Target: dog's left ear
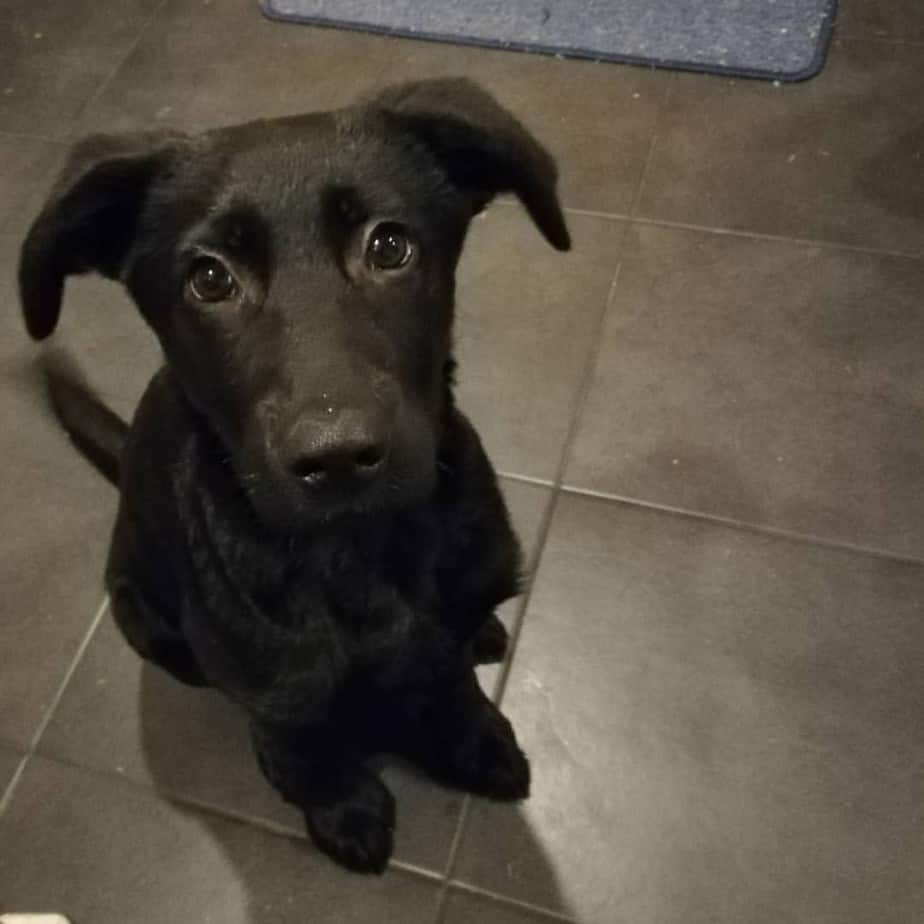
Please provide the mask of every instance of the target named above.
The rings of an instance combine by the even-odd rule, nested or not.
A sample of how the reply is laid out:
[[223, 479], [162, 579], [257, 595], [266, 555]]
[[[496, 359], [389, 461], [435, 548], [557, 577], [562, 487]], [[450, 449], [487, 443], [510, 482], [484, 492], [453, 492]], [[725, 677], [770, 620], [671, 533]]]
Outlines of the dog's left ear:
[[145, 133], [125, 136], [92, 136], [75, 145], [42, 211], [35, 220], [22, 247], [19, 268], [20, 299], [27, 328], [32, 338], [43, 339], [52, 333], [58, 321], [65, 278], [69, 275], [95, 271], [112, 278], [118, 277], [136, 236], [136, 228], [147, 192], [158, 173], [168, 170], [176, 148], [175, 139], [162, 134]]
[[440, 79], [400, 85], [386, 90], [374, 101], [375, 105], [424, 142], [448, 172], [451, 181], [472, 196], [474, 212], [481, 211], [497, 194], [510, 191], [516, 194], [546, 239], [559, 250], [570, 250], [570, 237], [556, 190], [558, 172], [553, 157], [521, 124], [488, 93], [467, 79]]

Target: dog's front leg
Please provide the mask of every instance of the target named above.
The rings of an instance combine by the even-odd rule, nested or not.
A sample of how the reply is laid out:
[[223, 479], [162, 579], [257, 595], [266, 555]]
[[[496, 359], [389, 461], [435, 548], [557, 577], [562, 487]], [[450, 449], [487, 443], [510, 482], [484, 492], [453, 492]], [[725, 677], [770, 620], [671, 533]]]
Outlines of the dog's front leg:
[[505, 800], [516, 800], [528, 797], [530, 784], [530, 769], [528, 761], [518, 744], [511, 724], [481, 689], [473, 670], [468, 669], [453, 686], [442, 691], [432, 702], [428, 714], [428, 736], [435, 773], [450, 783], [477, 794]]
[[344, 739], [348, 732], [327, 727], [296, 729], [281, 728], [255, 722], [251, 726], [254, 748], [261, 771], [284, 799], [302, 810], [308, 832], [319, 849], [350, 869], [361, 872], [383, 873], [392, 852], [395, 821], [395, 801], [390, 791], [378, 777], [363, 765], [361, 758]]
[[436, 566], [437, 579], [444, 602], [444, 614], [455, 635], [463, 640], [471, 640], [473, 655], [478, 663], [499, 662], [505, 657], [508, 644], [508, 632], [495, 613], [496, 607], [519, 592], [522, 567], [522, 554], [493, 468], [473, 427], [461, 412], [455, 411], [448, 422], [443, 445], [443, 475], [439, 500], [442, 543]]
[[187, 642], [177, 630], [169, 625], [165, 619], [147, 604], [142, 594], [126, 579], [113, 579], [109, 580], [110, 606], [113, 615], [125, 638], [140, 656], [165, 670], [182, 683], [192, 686], [207, 686], [208, 682]]

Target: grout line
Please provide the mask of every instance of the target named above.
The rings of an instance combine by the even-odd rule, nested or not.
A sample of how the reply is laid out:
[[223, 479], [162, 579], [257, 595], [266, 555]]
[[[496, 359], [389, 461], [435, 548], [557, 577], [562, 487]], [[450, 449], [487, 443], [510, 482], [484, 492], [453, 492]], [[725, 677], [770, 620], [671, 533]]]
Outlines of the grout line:
[[[564, 205], [565, 214], [617, 223], [634, 224], [695, 232], [712, 235], [815, 247], [824, 249], [881, 256], [918, 262], [924, 261], [924, 252], [903, 251], [866, 245], [854, 244], [819, 238], [804, 238], [751, 230], [712, 226], [680, 221], [635, 215], [630, 213], [602, 211]], [[497, 201], [496, 205], [504, 207], [519, 207], [519, 203]]]
[[[564, 438], [554, 480], [552, 494], [542, 519], [536, 542], [534, 559], [530, 572], [530, 581], [523, 596], [510, 636], [508, 654], [501, 666], [494, 690], [494, 701], [499, 707], [502, 703], [531, 598], [558, 502], [572, 444], [576, 436], [583, 409], [590, 390], [602, 346], [602, 336], [605, 323], [614, 300], [623, 263], [620, 257], [613, 275], [607, 295], [594, 327], [594, 336], [571, 412], [568, 429]], [[628, 224], [624, 229], [618, 247], [620, 251], [628, 231]]]
[[[819, 238], [804, 238], [764, 232], [706, 225], [637, 215], [632, 213], [603, 211], [563, 205], [564, 214], [617, 223], [634, 224], [695, 232], [706, 234], [816, 247], [825, 249], [867, 254], [921, 262], [924, 258], [924, 252], [903, 251], [866, 245], [854, 244]], [[520, 208], [519, 202], [497, 200], [494, 204], [499, 207]]]
[[89, 644], [109, 604], [109, 595], [105, 596], [80, 644], [76, 653], [55, 695], [29, 745], [28, 754], [34, 754], [44, 733], [52, 719], [71, 679], [76, 671]]
[[558, 502], [560, 489], [556, 487], [552, 492], [542, 516], [532, 558], [528, 572], [529, 579], [517, 609], [509, 637], [507, 654], [499, 667], [498, 676], [495, 682], [492, 698], [495, 704], [500, 707], [505, 693], [509, 676], [522, 633], [527, 611], [531, 598]]
[[[435, 924], [443, 924], [447, 907], [449, 895], [449, 883], [457, 864], [460, 847], [467, 825], [471, 810], [472, 796], [467, 793], [464, 798], [448, 856], [443, 878], [443, 886], [441, 891], [439, 903], [435, 920]], [[512, 646], [507, 661], [512, 658]]]
[[4, 792], [0, 798], [0, 817], [2, 817], [11, 801], [15, 790], [22, 776], [29, 759], [29, 754], [24, 754], [21, 758]]
[[924, 45], [924, 40], [895, 38], [886, 36], [854, 34], [840, 34], [837, 21], [835, 19], [833, 40], [838, 42], [859, 43], [907, 46], [914, 47], [919, 47]]
[[846, 552], [901, 564], [924, 566], [924, 557], [902, 554], [879, 548], [787, 529], [764, 524], [754, 523], [733, 518], [620, 495], [613, 493], [566, 485], [562, 485], [559, 491], [563, 494], [592, 498], [611, 503], [648, 510], [775, 538], [787, 540], [795, 543]]
[[432, 883], [438, 884], [445, 888], [446, 883], [443, 875], [433, 870], [428, 869], [406, 861], [390, 859], [388, 864], [388, 868], [401, 872], [407, 875], [416, 877]]
[[[148, 792], [174, 805], [224, 820], [255, 828], [265, 833], [294, 840], [309, 842], [304, 831], [287, 825], [285, 823], [239, 811], [231, 807], [220, 805], [166, 788], [160, 788], [154, 779], [150, 782], [139, 780], [103, 769], [89, 768], [91, 772], [117, 779]], [[79, 769], [87, 769], [78, 764]]]
[[[135, 787], [151, 793], [179, 807], [186, 808], [223, 820], [230, 821], [256, 829], [268, 834], [293, 840], [307, 845], [321, 856], [305, 832], [273, 820], [240, 812], [230, 808], [167, 790], [130, 778], [93, 768], [88, 768], [93, 772], [110, 778], [114, 776]], [[388, 864], [388, 868], [421, 878], [430, 882], [444, 883], [443, 874], [409, 862], [391, 858]], [[79, 769], [88, 769], [76, 764]]]
[[[79, 769], [110, 778], [116, 778], [135, 788], [148, 792], [176, 806], [193, 810], [199, 813], [252, 828], [269, 835], [284, 838], [304, 844], [327, 862], [333, 862], [324, 857], [304, 832], [273, 820], [235, 811], [230, 808], [166, 790], [161, 790], [150, 784], [95, 768], [87, 768], [80, 765], [72, 765]], [[392, 858], [388, 863], [388, 869], [434, 883], [445, 885], [445, 875], [410, 862]]]
[[[569, 455], [570, 446], [575, 436], [581, 414], [597, 363], [601, 347], [602, 331], [614, 297], [622, 265], [621, 259], [615, 270], [602, 308], [594, 326], [594, 335], [574, 402], [553, 481], [544, 485], [551, 488], [551, 494], [543, 514], [528, 567], [529, 581], [518, 605], [509, 638], [507, 655], [500, 666], [492, 695], [493, 700], [499, 707], [502, 701], [525, 620], [526, 614], [552, 522]], [[628, 230], [627, 224], [620, 239], [620, 248]], [[450, 876], [454, 865], [450, 862], [449, 871]], [[464, 821], [464, 817], [460, 817], [460, 829]]]
[[484, 899], [488, 899], [500, 905], [525, 911], [541, 917], [546, 920], [560, 922], [564, 924], [578, 924], [577, 920], [569, 915], [554, 911], [532, 903], [487, 890], [459, 880], [454, 880], [448, 884], [448, 891], [461, 892]]
[[630, 217], [635, 216], [637, 212], [642, 199], [646, 181], [652, 161], [653, 161], [657, 137], [656, 131], [653, 129], [648, 149], [639, 180], [630, 207], [629, 213]]
[[59, 147], [67, 147], [67, 141], [56, 137], [28, 132], [22, 132], [5, 129], [0, 129], [0, 137], [4, 137], [14, 139], [25, 139], [41, 141]]
[[903, 47], [916, 48], [924, 47], [924, 40], [891, 38], [882, 36], [863, 37], [859, 36], [843, 36], [840, 41], [868, 42], [886, 45]]
[[924, 252], [899, 251], [862, 245], [857, 245], [823, 239], [794, 237], [747, 230], [701, 225], [692, 223], [647, 217], [623, 213], [606, 212], [570, 207], [565, 207], [565, 213], [614, 222], [625, 222], [634, 224], [697, 232], [707, 234], [817, 247], [827, 249], [904, 259], [919, 262], [924, 260]]
[[[919, 47], [924, 45], [924, 40], [895, 38], [883, 35], [874, 35], [866, 36], [859, 34], [849, 33], [834, 36], [836, 41], [855, 43], [859, 42], [879, 44], [891, 46], [898, 46]], [[837, 26], [835, 22], [835, 30], [837, 30]]]
[[521, 574], [523, 589], [512, 609], [512, 625], [504, 658], [497, 666], [497, 673], [492, 688], [488, 694], [492, 702], [499, 707], [510, 667], [519, 639], [534, 580], [538, 570], [553, 514], [557, 490], [554, 485], [542, 485], [550, 491], [544, 506], [535, 538], [524, 562]]
[[473, 797], [467, 793], [464, 798], [460, 813], [444, 872], [444, 879], [448, 881], [451, 876], [457, 861], [463, 835], [471, 810]]
[[504, 471], [497, 469], [496, 473], [500, 478], [508, 480], [546, 488], [555, 488], [555, 483], [553, 480], [526, 475], [511, 473], [513, 472]]
[[5, 791], [0, 799], [0, 817], [4, 813], [14, 794], [16, 788], [47, 727], [50, 723], [71, 679], [77, 668], [108, 605], [107, 595], [98, 609], [65, 674], [29, 745]]
[[651, 132], [648, 148], [642, 170], [630, 208], [630, 215], [635, 216], [640, 205], [654, 155], [658, 137], [658, 133], [665, 110], [669, 104], [673, 88], [676, 81], [676, 75], [671, 75], [659, 104], [658, 109]]
[[433, 919], [434, 924], [444, 924], [448, 907], [449, 891], [449, 886], [448, 882], [444, 882], [441, 888], [435, 917]]
[[[182, 809], [186, 809], [221, 820], [256, 829], [262, 833], [302, 843], [322, 857], [304, 832], [274, 820], [248, 814], [166, 789], [161, 789], [153, 782], [139, 779], [104, 768], [80, 763], [68, 758], [51, 755], [40, 755], [42, 759], [77, 772], [106, 781], [114, 781], [123, 786]], [[392, 859], [387, 868], [433, 883], [446, 884], [446, 875], [410, 862]], [[33, 755], [26, 754], [23, 758], [0, 803], [0, 816], [5, 809], [26, 764]]]
[[[325, 861], [333, 863], [320, 852], [305, 833], [273, 820], [238, 812], [229, 808], [157, 788], [130, 778], [91, 768], [86, 768], [76, 765], [81, 770], [88, 770], [102, 776], [118, 779], [182, 809], [188, 809], [217, 819], [242, 825], [272, 836], [288, 839], [303, 845]], [[431, 883], [445, 884], [444, 876], [440, 873], [412, 863], [392, 858], [388, 863], [388, 869], [421, 879]]]
[[592, 334], [593, 338], [582, 377], [579, 385], [554, 479], [554, 487], [558, 492], [563, 485], [572, 446], [578, 431], [583, 410], [590, 392], [602, 349], [603, 335], [607, 319], [614, 302], [624, 262], [621, 254], [630, 225], [624, 227], [616, 250], [620, 255], [602, 308], [596, 320]]
[[167, 5], [168, 0], [161, 0], [148, 18], [140, 27], [138, 33], [123, 55], [104, 78], [96, 89], [78, 109], [69, 121], [66, 135], [67, 139], [73, 139], [73, 130], [81, 121], [84, 115], [90, 108], [102, 95], [138, 47], [154, 22]]

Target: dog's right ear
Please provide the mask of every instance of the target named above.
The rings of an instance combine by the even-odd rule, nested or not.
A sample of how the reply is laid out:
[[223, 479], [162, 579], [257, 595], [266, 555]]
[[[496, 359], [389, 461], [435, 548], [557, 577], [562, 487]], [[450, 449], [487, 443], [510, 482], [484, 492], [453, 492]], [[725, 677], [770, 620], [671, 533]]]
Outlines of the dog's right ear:
[[43, 209], [32, 225], [21, 250], [19, 269], [20, 298], [28, 332], [34, 339], [43, 339], [52, 333], [58, 321], [65, 278], [69, 275], [95, 271], [111, 278], [118, 278], [133, 242], [143, 203], [154, 178], [170, 170], [177, 151], [177, 139], [163, 134], [146, 133], [126, 136], [91, 136], [74, 147]]
[[511, 192], [516, 194], [544, 236], [556, 249], [567, 251], [572, 244], [556, 189], [558, 171], [553, 157], [526, 128], [491, 95], [475, 83], [461, 77], [411, 82], [387, 88], [372, 100], [373, 104], [424, 144], [447, 170], [450, 180], [470, 195], [474, 213], [480, 212], [498, 193]]

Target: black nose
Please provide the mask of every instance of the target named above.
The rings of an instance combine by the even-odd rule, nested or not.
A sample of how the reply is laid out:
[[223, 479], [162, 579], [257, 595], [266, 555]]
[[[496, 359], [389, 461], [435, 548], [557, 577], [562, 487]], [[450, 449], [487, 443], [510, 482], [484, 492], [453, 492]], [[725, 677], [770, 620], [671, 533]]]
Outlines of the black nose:
[[[290, 440], [285, 463], [289, 471], [307, 487], [315, 490], [329, 487], [356, 488], [375, 479], [384, 469], [387, 455], [387, 441], [371, 421], [353, 421], [346, 424], [341, 422], [321, 428], [312, 428], [310, 439]], [[296, 432], [304, 432], [306, 427], [298, 427]]]
[[384, 465], [384, 452], [380, 446], [370, 444], [360, 449], [350, 449], [339, 447], [315, 453], [307, 453], [295, 458], [289, 469], [308, 486], [320, 487], [330, 482], [366, 481], [375, 477]]

